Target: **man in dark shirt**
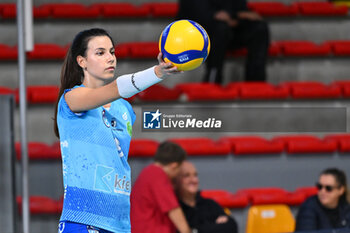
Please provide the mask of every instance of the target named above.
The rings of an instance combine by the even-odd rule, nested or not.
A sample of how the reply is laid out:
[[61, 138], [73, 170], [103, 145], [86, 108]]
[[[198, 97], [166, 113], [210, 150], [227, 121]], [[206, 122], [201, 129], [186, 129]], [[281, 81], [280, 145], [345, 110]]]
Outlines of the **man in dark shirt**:
[[176, 189], [177, 195], [179, 199], [181, 207], [185, 215], [187, 221], [191, 228], [196, 230], [192, 232], [205, 233], [237, 233], [237, 225], [234, 219], [226, 214], [222, 207], [218, 205], [215, 201], [201, 197], [199, 190], [198, 192], [199, 182], [198, 177], [196, 169], [193, 164], [187, 161], [184, 161], [181, 166], [179, 175], [176, 181]]
[[225, 57], [228, 50], [244, 47], [248, 49], [248, 54], [246, 62], [245, 73], [245, 81], [266, 81], [266, 65], [269, 43], [269, 31], [266, 22], [262, 20], [261, 16], [254, 12], [249, 11], [246, 0], [179, 0], [179, 9], [177, 19], [189, 19], [197, 22], [203, 26], [208, 32], [211, 42], [211, 50], [206, 63], [207, 67], [204, 82], [213, 82], [221, 84], [223, 80], [222, 74]]

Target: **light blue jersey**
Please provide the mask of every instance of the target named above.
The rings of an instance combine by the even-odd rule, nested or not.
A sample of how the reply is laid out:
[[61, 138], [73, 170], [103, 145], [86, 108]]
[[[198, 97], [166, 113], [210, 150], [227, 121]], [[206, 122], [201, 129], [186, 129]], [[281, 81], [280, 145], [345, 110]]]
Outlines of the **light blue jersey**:
[[135, 115], [130, 104], [123, 99], [119, 99], [111, 103], [110, 110], [100, 107], [81, 113], [73, 113], [69, 108], [66, 102], [63, 94], [58, 105], [57, 121], [60, 137], [63, 168], [64, 194], [64, 202], [63, 209], [60, 221], [68, 221], [80, 223], [93, 226], [110, 231], [118, 233], [123, 233], [130, 232], [130, 201], [131, 185], [130, 168], [127, 160], [131, 137], [132, 127], [135, 120]]

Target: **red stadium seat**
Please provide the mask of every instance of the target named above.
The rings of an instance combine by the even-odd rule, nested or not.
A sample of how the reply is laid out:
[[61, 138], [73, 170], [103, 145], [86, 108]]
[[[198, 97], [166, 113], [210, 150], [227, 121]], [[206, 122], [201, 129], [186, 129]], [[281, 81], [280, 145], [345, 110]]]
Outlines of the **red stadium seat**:
[[28, 86], [27, 89], [28, 102], [32, 104], [43, 103], [55, 103], [57, 100], [59, 91], [59, 87], [57, 86]]
[[[16, 18], [16, 11], [17, 11], [15, 3], [2, 3], [4, 4], [0, 4], [0, 16], [5, 19], [12, 19]], [[45, 18], [49, 17], [50, 13], [50, 9], [43, 7], [35, 7], [34, 5], [33, 10], [33, 17], [36, 18]]]
[[0, 86], [0, 95], [14, 95], [14, 90], [11, 89], [11, 88]]
[[[270, 203], [268, 204], [280, 202], [283, 197], [287, 192], [284, 189], [272, 187], [270, 188], [252, 188], [240, 189], [235, 193], [239, 194], [246, 195], [251, 203], [257, 204], [257, 203], [261, 204], [266, 203], [264, 204]], [[259, 199], [260, 196], [260, 201]]]
[[150, 14], [149, 9], [150, 8], [144, 7], [139, 7], [134, 5], [130, 3], [124, 2], [114, 3], [110, 2], [112, 3], [96, 3], [89, 6], [91, 7], [100, 9], [100, 11], [103, 17], [110, 18], [115, 18], [134, 17], [145, 17]]
[[33, 9], [33, 16], [35, 19], [46, 18], [50, 17], [51, 13], [51, 9], [47, 7], [43, 6], [37, 6], [39, 7], [34, 6]]
[[57, 206], [57, 210], [60, 214], [62, 212], [63, 206], [63, 196], [56, 202]]
[[236, 195], [224, 190], [203, 190], [199, 194], [204, 198], [212, 199], [215, 201], [224, 208], [244, 208], [244, 207], [248, 206], [249, 202], [248, 197], [245, 195]]
[[281, 86], [284, 87], [288, 88], [290, 93], [291, 97], [296, 99], [317, 98], [340, 98], [342, 93], [340, 87], [339, 87], [335, 85], [326, 85], [320, 82], [314, 81], [303, 81], [305, 82], [299, 81], [301, 82], [287, 82], [282, 84]]
[[174, 88], [178, 89], [183, 92], [187, 98], [188, 101], [203, 101], [224, 100], [233, 100], [238, 98], [238, 90], [235, 88], [226, 88], [222, 87], [219, 85], [211, 83], [181, 83], [183, 84], [179, 84]]
[[210, 156], [211, 155], [228, 155], [230, 152], [230, 147], [229, 143], [220, 141], [215, 141], [211, 139], [207, 138], [171, 138], [173, 139], [169, 139], [169, 140], [178, 144], [186, 151], [188, 155], [192, 155], [194, 156], [198, 155], [202, 156], [206, 155]]
[[350, 81], [345, 80], [343, 81], [335, 81], [331, 84], [338, 86], [341, 90], [342, 94], [342, 97], [349, 98], [350, 96]]
[[304, 200], [305, 199], [303, 194], [297, 193], [299, 194], [287, 193], [282, 194], [276, 193], [278, 194], [252, 194], [251, 199], [251, 204], [254, 205], [276, 204], [298, 205], [300, 205]]
[[323, 139], [333, 141], [338, 144], [338, 150], [341, 152], [350, 152], [350, 134], [333, 134], [329, 135], [328, 135]]
[[283, 194], [287, 193], [287, 191], [281, 188], [275, 187], [262, 187], [260, 188], [248, 188], [240, 189], [235, 193], [240, 194], [244, 194], [250, 197], [255, 194]]
[[288, 192], [285, 190], [281, 188], [273, 187], [268, 187], [266, 188], [253, 188], [241, 189], [237, 191], [237, 194], [240, 194], [247, 195], [252, 205], [278, 204], [296, 205], [300, 205], [305, 199], [305, 195], [301, 193], [296, 193]]
[[279, 44], [275, 42], [271, 42], [270, 44], [268, 54], [269, 52], [269, 56], [279, 56], [281, 53], [281, 49], [282, 51], [280, 44]]
[[174, 2], [152, 2], [150, 3], [145, 3], [141, 6], [149, 9], [152, 17], [158, 18], [159, 17], [171, 17], [171, 18], [175, 17], [178, 11], [178, 3]]
[[50, 147], [50, 153], [49, 153], [52, 159], [61, 159], [61, 155], [60, 142], [57, 142], [53, 143]]
[[316, 195], [318, 191], [316, 187], [314, 186], [310, 186], [312, 187], [300, 187], [296, 189], [294, 193], [300, 193], [304, 195], [306, 199], [311, 196]]
[[16, 18], [16, 4], [14, 3], [3, 3], [1, 4], [0, 5], [0, 9], [1, 17], [4, 19], [11, 19]]
[[97, 18], [100, 14], [100, 9], [97, 7], [88, 7], [82, 4], [78, 3], [47, 3], [49, 4], [45, 4], [41, 5], [39, 9], [45, 10], [49, 10], [50, 11], [50, 15], [54, 18], [71, 18], [69, 19], [76, 18]]
[[220, 85], [212, 83], [197, 83], [199, 82], [194, 83], [188, 82], [190, 83], [181, 83], [176, 85], [176, 88], [183, 92], [186, 92], [191, 91], [195, 89], [201, 91], [199, 92], [207, 91], [209, 89], [216, 88], [220, 87]]
[[337, 40], [339, 41], [333, 40], [335, 41], [328, 41], [324, 43], [331, 45], [332, 53], [336, 56], [349, 56], [350, 54], [350, 41], [348, 40]]
[[234, 154], [234, 155], [255, 154], [277, 153], [279, 153], [283, 152], [283, 144], [280, 142], [273, 142], [258, 136], [237, 136], [235, 137], [224, 137], [220, 138], [220, 141], [226, 141], [230, 143], [231, 149]]
[[[44, 143], [40, 142], [29, 142], [28, 145], [28, 155], [29, 159], [34, 160], [43, 160], [52, 159], [52, 150], [50, 146]], [[16, 156], [19, 161], [21, 158], [21, 145], [18, 141], [15, 145], [16, 152]]]
[[155, 154], [157, 150], [159, 144], [157, 141], [149, 139], [132, 139], [131, 142], [129, 152], [129, 156], [132, 157], [153, 157]]
[[296, 6], [292, 5], [293, 6], [288, 6], [280, 2], [249, 2], [248, 5], [249, 8], [263, 16], [294, 16], [298, 14], [298, 9]]
[[288, 192], [285, 196], [285, 204], [289, 205], [293, 205], [296, 206], [300, 205], [305, 201], [306, 197], [307, 196], [303, 193], [292, 192]]
[[239, 98], [244, 100], [251, 99], [284, 99], [289, 97], [289, 92], [288, 88], [280, 86], [275, 86], [271, 84], [264, 82], [233, 82], [229, 84], [228, 85], [229, 88], [234, 88], [238, 89], [239, 94]]
[[129, 57], [130, 53], [130, 51], [129, 44], [127, 43], [120, 43], [115, 46], [115, 51], [117, 59], [124, 58], [125, 58]]
[[18, 56], [17, 46], [12, 47], [4, 44], [0, 44], [0, 60], [16, 60]]
[[143, 101], [174, 101], [178, 100], [181, 93], [178, 89], [171, 89], [166, 87], [159, 84], [155, 85], [154, 85], [141, 92], [137, 95], [139, 99], [141, 99]]
[[282, 142], [284, 145], [288, 153], [331, 153], [336, 151], [337, 150], [337, 146], [336, 142], [328, 140], [322, 140], [316, 137], [317, 136], [307, 135], [291, 135], [287, 136], [277, 136], [272, 139], [273, 141], [278, 142]]
[[158, 42], [137, 42], [133, 43], [128, 43], [128, 45], [130, 49], [130, 56], [133, 58], [156, 58], [159, 52], [159, 49]]
[[[270, 43], [268, 52], [269, 56], [277, 56], [281, 54], [281, 46], [277, 42], [274, 42]], [[236, 49], [228, 51], [227, 54], [228, 57], [240, 57], [245, 56], [249, 53], [248, 52], [247, 48], [238, 48], [240, 49]]]
[[[41, 214], [45, 215], [46, 214], [59, 214], [57, 201], [52, 199], [48, 197], [42, 196], [31, 196], [29, 199], [30, 204], [29, 205], [30, 213], [36, 215]], [[20, 196], [16, 198], [17, 200], [18, 207], [21, 207], [22, 205], [22, 196], [21, 198]], [[21, 212], [21, 208], [19, 208], [20, 213]]]
[[35, 60], [59, 59], [63, 59], [65, 57], [66, 53], [66, 49], [58, 45], [54, 44], [35, 44], [34, 46], [34, 50], [30, 52], [27, 53], [27, 55], [28, 59]]
[[283, 55], [288, 56], [326, 56], [330, 55], [331, 49], [329, 44], [326, 44], [318, 45], [313, 42], [309, 41], [279, 41], [277, 42], [276, 42], [281, 48]]
[[329, 2], [313, 1], [315, 2], [295, 2], [291, 5], [299, 8], [299, 11], [301, 15], [308, 16], [331, 16], [329, 15], [338, 16], [346, 16], [348, 13], [348, 8], [345, 6], [338, 6], [333, 4]]

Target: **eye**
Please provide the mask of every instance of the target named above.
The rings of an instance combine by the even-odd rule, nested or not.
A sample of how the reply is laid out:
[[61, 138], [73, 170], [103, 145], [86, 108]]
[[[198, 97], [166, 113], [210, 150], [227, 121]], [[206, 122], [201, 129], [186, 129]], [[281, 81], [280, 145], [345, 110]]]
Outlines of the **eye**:
[[98, 51], [95, 53], [99, 56], [101, 56], [105, 53], [102, 51]]
[[113, 55], [115, 55], [115, 50], [112, 50], [111, 53]]

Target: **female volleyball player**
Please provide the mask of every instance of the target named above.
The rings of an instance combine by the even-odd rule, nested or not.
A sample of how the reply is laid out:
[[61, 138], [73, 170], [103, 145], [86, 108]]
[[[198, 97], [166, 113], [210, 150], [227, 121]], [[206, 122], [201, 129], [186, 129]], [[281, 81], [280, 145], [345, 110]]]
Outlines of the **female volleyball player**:
[[131, 190], [130, 168], [127, 159], [135, 115], [129, 103], [122, 98], [128, 98], [167, 77], [178, 72], [176, 67], [164, 62], [159, 53], [158, 58], [159, 64], [143, 71], [115, 78], [116, 60], [114, 44], [109, 34], [104, 29], [90, 29], [78, 33], [73, 41], [65, 59], [61, 73], [61, 86], [55, 112], [55, 133], [60, 139], [63, 168], [64, 194], [64, 203], [58, 232], [85, 233], [125, 233], [130, 232], [130, 203], [129, 199]]

